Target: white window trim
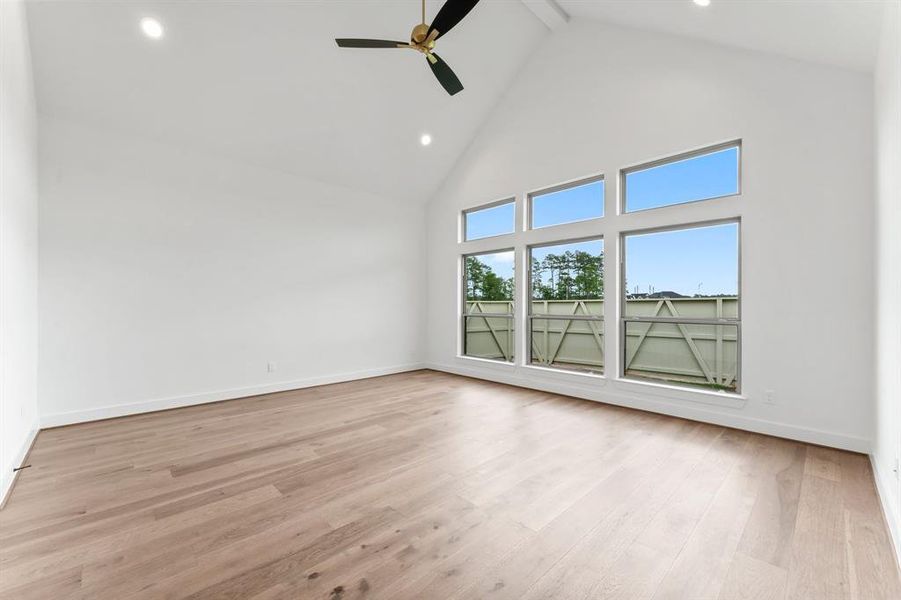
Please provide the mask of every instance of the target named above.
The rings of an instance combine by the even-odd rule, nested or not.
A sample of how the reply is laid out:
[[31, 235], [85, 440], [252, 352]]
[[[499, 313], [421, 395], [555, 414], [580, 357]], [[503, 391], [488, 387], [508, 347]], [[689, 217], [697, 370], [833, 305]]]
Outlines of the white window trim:
[[[622, 268], [620, 242], [610, 243], [621, 239], [622, 233], [665, 228], [680, 228], [690, 224], [742, 221], [745, 208], [743, 197], [745, 192], [741, 179], [746, 148], [741, 138], [730, 138], [724, 141], [709, 143], [679, 153], [662, 155], [651, 161], [612, 163], [591, 175], [574, 178], [570, 182], [583, 181], [600, 173], [618, 173], [617, 177], [605, 180], [605, 196], [604, 217], [529, 230], [526, 215], [529, 194], [548, 187], [524, 189], [514, 196], [514, 233], [465, 241], [461, 235], [457, 250], [458, 264], [462, 265], [462, 256], [514, 249], [515, 270], [514, 313], [514, 362], [508, 362], [462, 355], [463, 333], [462, 325], [457, 327], [457, 358], [461, 365], [470, 364], [486, 370], [509, 374], [510, 369], [551, 377], [585, 387], [586, 382], [594, 381], [600, 391], [609, 382], [613, 382], [616, 392], [632, 393], [642, 390], [675, 401], [696, 402], [734, 407], [748, 400], [742, 389], [747, 389], [747, 382], [741, 382], [741, 390], [736, 393], [618, 377], [622, 367], [619, 333], [622, 298], [621, 288]], [[532, 365], [526, 363], [528, 282], [520, 274], [527, 272], [528, 247], [555, 244], [561, 240], [604, 238], [605, 288], [604, 317], [605, 326], [604, 344], [605, 362], [603, 375]], [[695, 153], [706, 154], [711, 148], [726, 147], [739, 144], [739, 194], [622, 213], [622, 172], [628, 169]], [[609, 323], [617, 323], [617, 335], [609, 335], [605, 327]], [[460, 297], [465, 303], [465, 288], [462, 275], [457, 277], [458, 285], [462, 287]], [[462, 320], [462, 306], [458, 306], [458, 318]], [[491, 206], [482, 204], [468, 210]], [[505, 197], [500, 203], [510, 202], [510, 197]], [[740, 247], [739, 273], [742, 268]]]

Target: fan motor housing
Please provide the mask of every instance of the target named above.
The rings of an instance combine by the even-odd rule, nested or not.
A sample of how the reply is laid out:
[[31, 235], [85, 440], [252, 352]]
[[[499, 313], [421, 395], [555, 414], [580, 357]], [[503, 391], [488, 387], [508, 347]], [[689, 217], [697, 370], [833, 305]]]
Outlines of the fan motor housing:
[[412, 31], [411, 36], [411, 40], [415, 43], [419, 44], [423, 42], [427, 38], [429, 30], [429, 26], [423, 23], [422, 23], [415, 26]]

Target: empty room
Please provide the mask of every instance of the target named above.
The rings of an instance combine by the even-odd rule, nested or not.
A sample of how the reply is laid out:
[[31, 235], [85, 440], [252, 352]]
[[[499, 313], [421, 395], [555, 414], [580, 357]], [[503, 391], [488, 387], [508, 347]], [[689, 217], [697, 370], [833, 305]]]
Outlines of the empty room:
[[901, 0], [0, 0], [0, 599], [19, 600], [376, 600], [901, 600]]

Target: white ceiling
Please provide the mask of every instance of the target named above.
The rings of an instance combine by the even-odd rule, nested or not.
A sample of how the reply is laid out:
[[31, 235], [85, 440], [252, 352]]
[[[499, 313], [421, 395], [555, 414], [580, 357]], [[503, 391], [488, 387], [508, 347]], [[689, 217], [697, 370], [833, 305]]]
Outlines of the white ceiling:
[[[411, 51], [339, 49], [334, 37], [366, 37], [405, 40], [420, 17], [419, 0], [265, 1], [68, 1], [34, 2], [27, 4], [39, 110], [42, 114], [73, 119], [233, 157], [240, 160], [392, 197], [427, 199], [439, 185], [529, 53], [549, 31], [520, 1], [481, 2], [460, 25], [439, 41], [437, 51], [459, 76], [467, 89], [451, 98], [434, 79], [423, 55]], [[141, 16], [156, 16], [165, 25], [165, 37], [157, 43], [142, 36], [138, 25]], [[426, 149], [418, 144], [421, 132], [431, 132], [435, 142]], [[439, 1], [427, 0], [428, 20], [437, 12]]]
[[[406, 39], [419, 17], [419, 0], [146, 0], [34, 0], [27, 5], [39, 108], [41, 114], [78, 120], [220, 154], [247, 162], [391, 197], [427, 200], [435, 191], [534, 48], [550, 32], [536, 15], [549, 12], [535, 5], [548, 0], [527, 0], [535, 14], [520, 0], [483, 0], [456, 29], [439, 41], [438, 51], [459, 75], [467, 89], [450, 98], [435, 81], [422, 56], [405, 50], [354, 50], [337, 48], [334, 36]], [[569, 15], [677, 34], [866, 71], [874, 62], [883, 2], [864, 0], [716, 0], [703, 9], [686, 0], [557, 0]], [[155, 43], [141, 35], [138, 24], [142, 16], [157, 16], [167, 29], [164, 39]], [[417, 143], [422, 132], [432, 133], [434, 144], [424, 149]], [[427, 19], [432, 18], [443, 0], [427, 0]], [[554, 35], [566, 35], [564, 25]]]
[[711, 0], [709, 7], [698, 7], [690, 0], [556, 0], [570, 16], [606, 21], [638, 28], [687, 36], [753, 50], [761, 51], [824, 64], [865, 71], [872, 70], [876, 55], [884, 2], [897, 0]]

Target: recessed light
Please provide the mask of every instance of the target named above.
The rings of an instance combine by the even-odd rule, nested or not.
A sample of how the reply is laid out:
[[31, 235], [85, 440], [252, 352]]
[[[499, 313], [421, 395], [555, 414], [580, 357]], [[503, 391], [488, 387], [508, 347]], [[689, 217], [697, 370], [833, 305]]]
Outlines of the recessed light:
[[693, 0], [693, 2], [697, 5], [702, 7], [706, 7], [710, 5], [711, 0]]
[[421, 145], [426, 146], [430, 145], [432, 141], [432, 136], [428, 134], [424, 134], [420, 137], [420, 141]]
[[141, 29], [146, 36], [152, 39], [160, 39], [163, 35], [164, 32], [162, 24], [156, 19], [149, 17], [141, 18], [140, 25]]

